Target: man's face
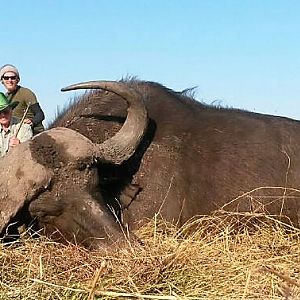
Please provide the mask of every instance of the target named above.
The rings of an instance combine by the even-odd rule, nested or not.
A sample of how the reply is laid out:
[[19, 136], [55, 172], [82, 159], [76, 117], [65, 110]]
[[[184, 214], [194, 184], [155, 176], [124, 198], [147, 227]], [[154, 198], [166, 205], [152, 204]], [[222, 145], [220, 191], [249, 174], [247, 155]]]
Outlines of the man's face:
[[13, 72], [6, 72], [3, 76], [1, 82], [2, 80], [2, 83], [5, 87], [8, 92], [14, 92], [16, 89], [19, 82], [19, 79], [17, 75]]
[[0, 124], [5, 127], [7, 127], [11, 124], [10, 123], [12, 116], [12, 109], [9, 107], [7, 107], [7, 108], [1, 111], [0, 112]]

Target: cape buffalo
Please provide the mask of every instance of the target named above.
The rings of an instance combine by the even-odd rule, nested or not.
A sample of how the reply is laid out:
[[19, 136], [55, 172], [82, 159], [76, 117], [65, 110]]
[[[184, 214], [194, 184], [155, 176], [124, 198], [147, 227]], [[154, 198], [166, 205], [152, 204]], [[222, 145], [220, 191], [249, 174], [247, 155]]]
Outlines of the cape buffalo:
[[185, 93], [175, 92], [157, 83], [134, 80], [126, 80], [118, 82], [88, 82], [71, 86], [63, 90], [86, 89], [103, 89], [87, 92], [58, 117], [49, 130], [37, 136], [31, 141], [17, 147], [0, 163], [9, 181], [5, 182], [1, 179], [2, 202], [0, 208], [2, 230], [21, 207], [27, 203], [30, 214], [48, 234], [58, 234], [66, 239], [92, 247], [99, 247], [107, 242], [122, 239], [128, 225], [129, 230], [134, 230], [157, 213], [167, 220], [181, 224], [197, 214], [208, 214], [218, 209], [246, 212], [265, 212], [276, 215], [287, 216], [294, 225], [299, 225], [300, 204], [298, 200], [298, 190], [300, 186], [300, 122], [286, 118], [260, 114], [234, 109], [227, 109], [201, 104]]

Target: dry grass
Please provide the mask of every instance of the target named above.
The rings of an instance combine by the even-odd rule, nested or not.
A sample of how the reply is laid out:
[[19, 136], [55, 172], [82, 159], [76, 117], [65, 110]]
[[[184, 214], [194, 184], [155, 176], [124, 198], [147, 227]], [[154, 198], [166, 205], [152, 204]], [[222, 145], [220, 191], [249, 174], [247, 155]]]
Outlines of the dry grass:
[[[0, 245], [1, 268], [0, 299], [174, 299], [300, 299], [299, 261], [300, 257], [299, 230], [284, 225], [279, 222], [266, 217], [245, 216], [237, 221], [234, 217], [216, 216], [212, 217], [199, 217], [179, 230], [169, 224], [153, 220], [137, 233], [145, 241], [143, 246], [127, 246], [107, 252], [103, 251], [91, 252], [73, 245], [62, 245], [43, 239], [22, 238], [21, 242], [8, 246]], [[197, 230], [191, 234], [187, 234], [192, 228]]]

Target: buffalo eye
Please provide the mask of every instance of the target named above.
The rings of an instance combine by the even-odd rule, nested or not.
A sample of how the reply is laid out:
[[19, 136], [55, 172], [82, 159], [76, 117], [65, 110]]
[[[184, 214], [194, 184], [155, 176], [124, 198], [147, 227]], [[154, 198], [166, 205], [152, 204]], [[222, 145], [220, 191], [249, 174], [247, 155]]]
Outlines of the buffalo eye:
[[84, 162], [77, 162], [76, 167], [76, 169], [80, 170], [78, 171], [83, 171], [84, 170], [88, 167], [86, 163]]

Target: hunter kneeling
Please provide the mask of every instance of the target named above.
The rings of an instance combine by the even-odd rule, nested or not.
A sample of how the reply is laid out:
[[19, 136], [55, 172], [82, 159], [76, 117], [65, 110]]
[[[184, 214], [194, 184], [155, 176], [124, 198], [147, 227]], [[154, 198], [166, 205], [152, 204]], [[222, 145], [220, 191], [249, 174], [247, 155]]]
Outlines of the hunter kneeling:
[[23, 142], [24, 142], [32, 138], [33, 134], [32, 130], [30, 125], [26, 124], [21, 124], [21, 121], [17, 118], [12, 116], [12, 111], [18, 104], [18, 102], [10, 102], [4, 94], [0, 92], [0, 127], [1, 125], [0, 132], [0, 155], [3, 156], [12, 148]]

